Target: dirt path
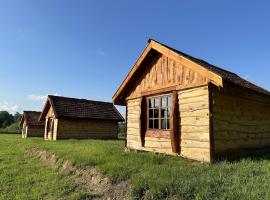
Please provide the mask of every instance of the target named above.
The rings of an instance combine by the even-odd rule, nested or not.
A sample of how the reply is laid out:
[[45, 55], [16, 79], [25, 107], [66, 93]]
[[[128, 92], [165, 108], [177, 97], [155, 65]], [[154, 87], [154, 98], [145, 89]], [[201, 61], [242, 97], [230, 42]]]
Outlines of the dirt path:
[[[88, 199], [115, 199], [119, 199], [123, 200], [128, 199], [128, 191], [130, 186], [128, 182], [124, 182], [113, 184], [108, 178], [96, 171], [96, 169], [92, 167], [87, 167], [83, 168], [75, 166], [69, 161], [57, 157], [53, 154], [47, 151], [43, 151], [38, 149], [32, 149], [27, 151], [27, 155], [31, 157], [36, 157], [40, 159], [44, 164], [51, 166], [58, 169], [66, 175], [70, 176], [78, 185], [82, 187], [90, 194], [91, 194], [91, 198]], [[93, 196], [94, 193], [94, 198]]]

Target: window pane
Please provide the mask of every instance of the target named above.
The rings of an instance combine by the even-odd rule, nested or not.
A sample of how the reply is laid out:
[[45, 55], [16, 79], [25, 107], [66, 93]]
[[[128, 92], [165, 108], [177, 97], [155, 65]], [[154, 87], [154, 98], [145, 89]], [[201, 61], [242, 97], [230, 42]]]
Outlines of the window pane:
[[149, 122], [149, 128], [153, 128], [153, 120], [150, 119]]
[[167, 97], [162, 97], [161, 107], [167, 107]]
[[154, 106], [154, 99], [149, 99], [149, 108], [153, 108]]
[[153, 118], [153, 109], [149, 109], [149, 118]]
[[157, 129], [159, 128], [159, 121], [160, 120], [156, 119], [154, 121], [154, 128]]
[[159, 110], [158, 109], [154, 109], [154, 118], [158, 118], [159, 116]]
[[171, 116], [171, 108], [168, 108], [167, 113], [167, 117], [170, 118]]
[[156, 98], [154, 100], [154, 107], [157, 108], [159, 107], [159, 100], [160, 99]]
[[168, 103], [167, 101], [168, 105], [167, 103], [168, 107], [170, 107], [172, 103], [172, 97], [170, 96], [168, 96]]
[[168, 119], [167, 122], [167, 129], [170, 129], [170, 119]]
[[166, 120], [165, 119], [161, 119], [161, 129], [166, 129]]
[[166, 118], [167, 114], [166, 108], [161, 108], [161, 118]]

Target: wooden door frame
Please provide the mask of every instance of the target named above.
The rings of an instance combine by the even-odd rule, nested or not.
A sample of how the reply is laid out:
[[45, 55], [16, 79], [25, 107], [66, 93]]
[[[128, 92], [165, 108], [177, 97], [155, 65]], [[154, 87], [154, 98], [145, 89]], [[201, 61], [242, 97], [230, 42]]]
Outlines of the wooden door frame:
[[[54, 126], [53, 128], [54, 124], [54, 119], [52, 117], [48, 117], [50, 118], [47, 118], [46, 129], [46, 137], [45, 135], [46, 138], [44, 139], [53, 140], [53, 134]], [[51, 131], [51, 138], [49, 138], [49, 134]]]

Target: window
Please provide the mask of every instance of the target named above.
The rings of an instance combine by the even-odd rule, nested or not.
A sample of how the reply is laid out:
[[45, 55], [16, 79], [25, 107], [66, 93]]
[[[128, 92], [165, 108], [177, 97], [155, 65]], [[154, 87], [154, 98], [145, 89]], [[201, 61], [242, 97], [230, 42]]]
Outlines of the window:
[[150, 98], [148, 98], [148, 128], [151, 129], [161, 129], [166, 130], [170, 129], [171, 108], [172, 100], [171, 101], [171, 96], [165, 95], [167, 96], [162, 96]]

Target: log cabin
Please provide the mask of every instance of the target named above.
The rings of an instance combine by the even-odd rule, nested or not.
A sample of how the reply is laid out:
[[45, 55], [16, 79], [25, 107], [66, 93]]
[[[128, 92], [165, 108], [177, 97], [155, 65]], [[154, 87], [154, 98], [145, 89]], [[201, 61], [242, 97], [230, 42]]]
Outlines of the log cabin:
[[95, 101], [83, 99], [79, 99], [57, 96], [49, 95], [46, 102], [42, 112], [40, 116], [40, 121], [45, 121], [44, 139], [48, 140], [69, 139], [117, 139], [118, 135], [118, 122], [125, 121], [121, 115], [112, 103], [106, 102]]
[[31, 111], [24, 111], [20, 122], [20, 126], [22, 131], [22, 138], [33, 137], [43, 137], [44, 135], [44, 122], [40, 122], [39, 119], [41, 112]]
[[118, 105], [126, 106], [126, 148], [131, 149], [177, 155], [194, 160], [208, 162], [224, 157], [233, 157], [242, 156], [270, 146], [270, 92], [244, 79], [232, 72], [228, 71], [186, 54], [154, 40], [150, 39], [146, 47], [114, 95], [113, 102]]

